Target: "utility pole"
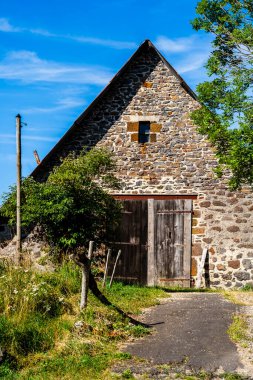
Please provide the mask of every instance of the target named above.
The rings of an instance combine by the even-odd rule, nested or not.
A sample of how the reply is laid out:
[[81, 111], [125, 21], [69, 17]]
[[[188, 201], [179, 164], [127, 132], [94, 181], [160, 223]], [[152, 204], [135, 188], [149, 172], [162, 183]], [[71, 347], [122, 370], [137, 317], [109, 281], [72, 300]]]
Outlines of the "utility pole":
[[17, 184], [16, 189], [17, 187], [16, 198], [17, 207], [16, 230], [17, 237], [16, 244], [16, 251], [19, 258], [22, 250], [21, 241], [21, 117], [19, 113], [16, 117], [16, 143], [17, 165]]

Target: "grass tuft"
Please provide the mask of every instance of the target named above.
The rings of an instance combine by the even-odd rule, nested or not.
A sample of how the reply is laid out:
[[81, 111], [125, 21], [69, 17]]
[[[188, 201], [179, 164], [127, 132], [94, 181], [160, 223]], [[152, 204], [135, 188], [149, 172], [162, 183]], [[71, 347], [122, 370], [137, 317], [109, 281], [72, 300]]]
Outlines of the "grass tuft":
[[240, 314], [241, 315], [238, 314], [233, 316], [233, 321], [231, 325], [229, 327], [227, 331], [228, 334], [230, 338], [233, 342], [237, 343], [246, 344], [244, 343], [248, 340], [247, 333], [247, 321], [245, 316]]
[[[79, 268], [71, 262], [65, 262], [53, 272], [47, 273], [37, 273], [28, 268], [14, 267], [7, 264], [0, 265], [0, 346], [4, 354], [0, 367], [0, 378], [7, 380], [17, 380], [84, 379], [91, 379], [112, 378], [108, 374], [108, 369], [115, 361], [131, 359], [131, 355], [118, 352], [117, 344], [131, 337], [140, 337], [150, 332], [147, 328], [130, 324], [128, 320], [117, 313], [113, 308], [104, 306], [90, 293], [88, 297], [88, 308], [80, 313], [79, 308], [81, 278]], [[121, 308], [130, 315], [140, 313], [142, 308], [152, 306], [158, 303], [157, 299], [168, 296], [164, 290], [144, 287], [132, 286], [115, 283], [110, 289], [105, 290], [105, 294], [111, 302]]]

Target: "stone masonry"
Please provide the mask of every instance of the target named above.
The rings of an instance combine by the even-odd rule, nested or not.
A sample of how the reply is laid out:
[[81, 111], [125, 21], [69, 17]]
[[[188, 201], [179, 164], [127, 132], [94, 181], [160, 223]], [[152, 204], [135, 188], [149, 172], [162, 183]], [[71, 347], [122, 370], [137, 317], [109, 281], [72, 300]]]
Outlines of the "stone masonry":
[[[197, 195], [197, 199], [193, 201], [192, 230], [192, 277], [196, 276], [198, 263], [204, 247], [209, 248], [209, 268], [211, 287], [240, 287], [246, 284], [253, 284], [253, 194], [247, 189], [231, 193], [227, 185], [228, 178], [216, 179], [213, 170], [217, 164], [213, 148], [206, 138], [198, 133], [190, 118], [190, 112], [200, 106], [193, 93], [149, 41], [145, 41], [125, 67], [114, 79], [86, 113], [82, 114], [71, 129], [33, 173], [34, 177], [40, 180], [45, 179], [52, 167], [59, 163], [60, 157], [65, 156], [71, 151], [79, 152], [84, 147], [98, 146], [107, 148], [114, 154], [117, 166], [117, 175], [122, 183], [121, 194], [188, 194]], [[150, 143], [138, 144], [138, 125], [140, 121], [150, 121]]]

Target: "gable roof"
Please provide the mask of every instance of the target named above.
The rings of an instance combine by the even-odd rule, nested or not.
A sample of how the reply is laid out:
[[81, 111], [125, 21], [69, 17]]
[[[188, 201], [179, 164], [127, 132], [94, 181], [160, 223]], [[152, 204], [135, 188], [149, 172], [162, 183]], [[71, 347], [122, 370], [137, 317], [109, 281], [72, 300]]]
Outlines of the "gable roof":
[[157, 54], [162, 61], [173, 73], [178, 80], [179, 80], [180, 84], [184, 89], [193, 99], [197, 100], [197, 96], [191, 89], [184, 80], [157, 49], [151, 41], [147, 39], [143, 42], [135, 52], [123, 66], [116, 74], [108, 84], [101, 92], [86, 109], [76, 120], [73, 124], [58, 142], [44, 158], [31, 174], [34, 178], [43, 168], [53, 154], [57, 152], [76, 128], [80, 125], [82, 121], [86, 119], [94, 108], [105, 96], [111, 88], [125, 72], [138, 55], [144, 51], [149, 49], [153, 49], [155, 54]]

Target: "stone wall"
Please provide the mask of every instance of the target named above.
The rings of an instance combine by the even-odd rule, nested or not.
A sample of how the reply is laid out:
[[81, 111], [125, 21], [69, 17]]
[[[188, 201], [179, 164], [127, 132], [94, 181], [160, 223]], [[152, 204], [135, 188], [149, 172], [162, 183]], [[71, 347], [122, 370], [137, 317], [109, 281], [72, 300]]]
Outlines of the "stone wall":
[[[36, 269], [40, 270], [44, 270], [47, 268], [40, 265], [39, 264], [40, 259], [45, 256], [49, 252], [49, 248], [46, 242], [43, 237], [43, 233], [39, 227], [35, 227], [33, 230], [28, 233], [22, 233], [22, 252], [26, 260], [31, 262]], [[16, 235], [10, 239], [5, 240], [5, 244], [1, 247], [0, 245], [0, 260], [6, 259], [10, 260], [15, 263], [18, 263], [18, 259], [16, 251]]]
[[[63, 139], [51, 155], [49, 160], [44, 161], [36, 174], [37, 179], [45, 178], [54, 165], [58, 164], [60, 157], [73, 150], [77, 152], [86, 146], [104, 146], [114, 153], [117, 166], [117, 175], [122, 183], [121, 194], [193, 194], [198, 196], [195, 202], [192, 223], [192, 275], [196, 276], [196, 267], [204, 247], [209, 248], [209, 264], [211, 285], [215, 287], [228, 287], [240, 286], [253, 281], [253, 241], [252, 237], [253, 227], [253, 197], [251, 192], [230, 192], [227, 186], [227, 179], [216, 179], [213, 170], [217, 164], [213, 149], [208, 141], [197, 132], [197, 128], [191, 122], [189, 113], [200, 106], [190, 92], [186, 90], [180, 79], [152, 47], [146, 47], [136, 55], [129, 66], [112, 84], [106, 93], [86, 115], [79, 117], [67, 138]], [[138, 144], [138, 121], [151, 121], [151, 143]]]

